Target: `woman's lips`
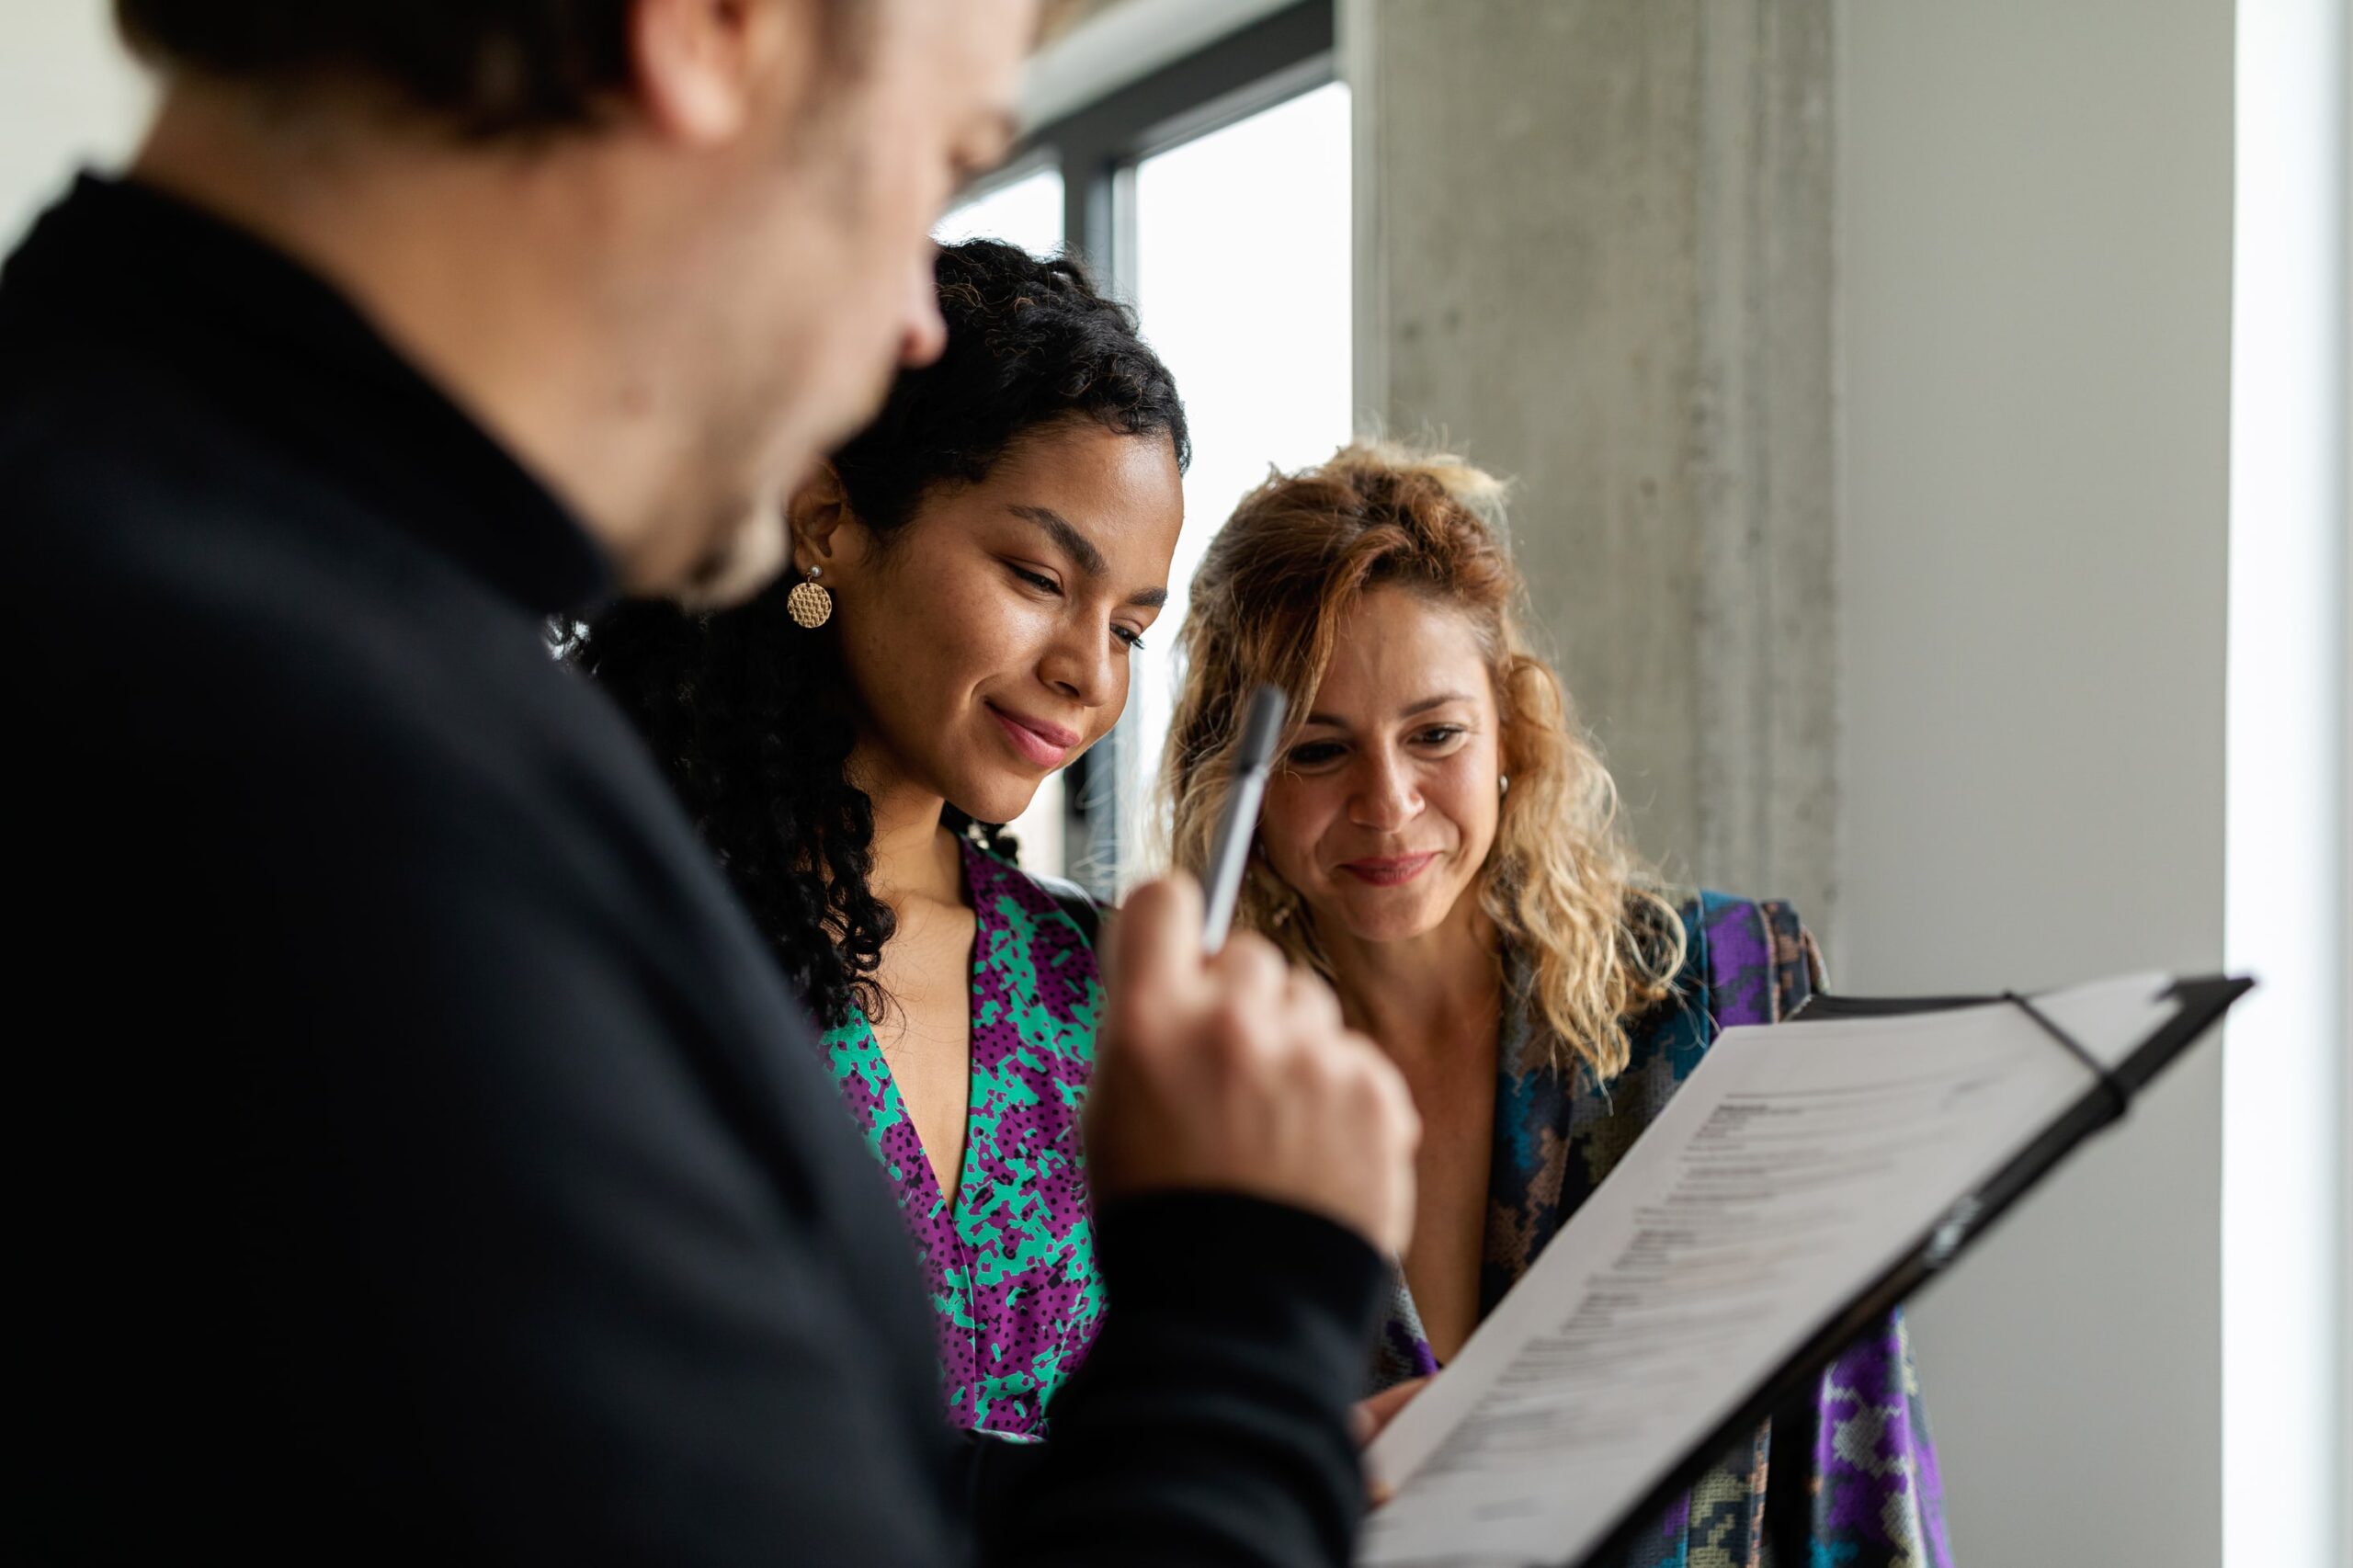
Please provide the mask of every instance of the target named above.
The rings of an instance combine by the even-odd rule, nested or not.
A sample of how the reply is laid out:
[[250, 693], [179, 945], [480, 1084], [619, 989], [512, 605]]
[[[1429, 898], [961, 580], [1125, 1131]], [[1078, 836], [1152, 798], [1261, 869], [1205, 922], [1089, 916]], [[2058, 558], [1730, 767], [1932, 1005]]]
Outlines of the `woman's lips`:
[[989, 714], [998, 722], [1017, 751], [1036, 766], [1050, 768], [1060, 767], [1081, 738], [1080, 733], [1034, 717], [1009, 712], [987, 703]]
[[1411, 881], [1438, 858], [1436, 851], [1406, 856], [1358, 859], [1340, 864], [1339, 869], [1371, 885], [1385, 887], [1401, 885]]

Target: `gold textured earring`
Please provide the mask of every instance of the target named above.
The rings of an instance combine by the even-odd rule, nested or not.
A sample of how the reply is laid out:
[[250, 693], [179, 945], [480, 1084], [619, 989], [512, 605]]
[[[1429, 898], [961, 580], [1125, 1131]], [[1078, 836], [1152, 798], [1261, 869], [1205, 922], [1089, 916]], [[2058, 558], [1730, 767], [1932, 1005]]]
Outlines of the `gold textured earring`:
[[831, 593], [818, 580], [822, 574], [822, 567], [813, 566], [807, 570], [805, 580], [794, 586], [788, 595], [787, 608], [793, 620], [803, 629], [813, 630], [825, 624], [834, 610]]

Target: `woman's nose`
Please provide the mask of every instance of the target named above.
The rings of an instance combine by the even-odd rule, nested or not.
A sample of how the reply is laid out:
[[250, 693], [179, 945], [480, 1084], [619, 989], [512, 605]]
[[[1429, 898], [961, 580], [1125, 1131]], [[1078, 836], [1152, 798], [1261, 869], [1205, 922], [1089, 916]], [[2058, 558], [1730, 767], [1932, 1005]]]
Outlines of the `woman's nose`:
[[1111, 650], [1112, 634], [1104, 628], [1068, 631], [1057, 638], [1041, 661], [1039, 674], [1048, 686], [1083, 706], [1094, 709], [1112, 700], [1118, 692], [1117, 656]]
[[1358, 825], [1381, 831], [1392, 831], [1410, 821], [1420, 810], [1419, 790], [1409, 767], [1400, 758], [1377, 753], [1366, 755], [1351, 803], [1352, 815]]

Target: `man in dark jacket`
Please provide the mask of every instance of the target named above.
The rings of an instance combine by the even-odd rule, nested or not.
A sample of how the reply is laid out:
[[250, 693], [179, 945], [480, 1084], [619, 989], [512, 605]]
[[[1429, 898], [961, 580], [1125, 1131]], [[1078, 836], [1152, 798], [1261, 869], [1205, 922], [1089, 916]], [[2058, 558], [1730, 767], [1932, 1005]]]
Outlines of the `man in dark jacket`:
[[1123, 919], [1090, 1134], [1111, 1314], [1089, 1366], [1056, 1403], [1057, 1441], [977, 1540], [938, 1413], [928, 1324], [892, 1202], [820, 1071], [805, 1023], [626, 726], [546, 656], [543, 619], [619, 592], [730, 600], [775, 571], [786, 488], [871, 408], [893, 365], [938, 351], [924, 232], [959, 177], [1003, 155], [1029, 0], [119, 0], [127, 32], [165, 74], [164, 107], [129, 181], [84, 180], [0, 273], [0, 534], [6, 545], [6, 682], [16, 727], [12, 949], [10, 1458], [0, 1511], [10, 1562], [1341, 1562], [1362, 1491], [1346, 1419], [1385, 1270], [1409, 1219], [1414, 1118], [1398, 1081], [1321, 992], [1247, 940], [1205, 960], [1189, 889], [1148, 889]]

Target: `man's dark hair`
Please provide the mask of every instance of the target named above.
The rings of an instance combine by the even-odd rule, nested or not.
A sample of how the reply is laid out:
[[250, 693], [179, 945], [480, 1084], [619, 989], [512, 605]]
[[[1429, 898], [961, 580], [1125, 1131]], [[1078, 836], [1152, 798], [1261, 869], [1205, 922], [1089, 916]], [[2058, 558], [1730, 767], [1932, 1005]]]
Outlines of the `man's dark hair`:
[[[803, 631], [788, 616], [789, 581], [781, 581], [747, 605], [720, 613], [690, 614], [656, 603], [620, 603], [589, 623], [559, 631], [563, 655], [602, 685], [639, 728], [791, 982], [826, 1028], [842, 1026], [853, 1006], [875, 1019], [886, 1003], [874, 976], [894, 920], [871, 886], [872, 802], [846, 773], [858, 728], [834, 631]], [[1026, 437], [1071, 424], [1168, 443], [1181, 469], [1191, 456], [1186, 419], [1171, 373], [1142, 339], [1132, 312], [1097, 291], [1074, 261], [1039, 259], [1006, 244], [977, 240], [943, 248], [937, 261], [938, 299], [949, 333], [938, 360], [899, 374], [879, 417], [833, 458], [849, 508], [881, 549], [910, 523], [927, 496], [982, 481]], [[1015, 848], [996, 826], [972, 824], [949, 810], [949, 824], [1003, 855]]]
[[[632, 0], [114, 0], [118, 25], [135, 52], [160, 66], [288, 92], [342, 85], [375, 91], [393, 105], [446, 123], [460, 135], [486, 138], [590, 125], [631, 82], [630, 20]], [[828, 14], [845, 11], [863, 0], [824, 0]]]

